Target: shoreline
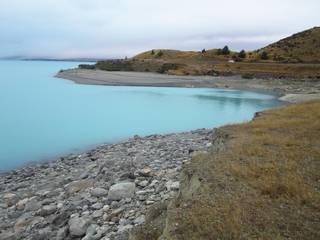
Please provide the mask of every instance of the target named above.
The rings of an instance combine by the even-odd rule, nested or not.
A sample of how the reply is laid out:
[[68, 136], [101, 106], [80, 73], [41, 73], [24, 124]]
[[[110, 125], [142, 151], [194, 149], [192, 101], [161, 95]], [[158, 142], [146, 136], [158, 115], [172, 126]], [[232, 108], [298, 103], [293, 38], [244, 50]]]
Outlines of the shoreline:
[[[117, 239], [124, 235], [128, 234], [128, 230], [144, 222], [147, 210], [156, 203], [172, 199], [179, 189], [179, 174], [183, 164], [191, 159], [196, 152], [207, 152], [212, 146], [212, 140], [215, 135], [215, 129], [199, 129], [187, 132], [162, 135], [151, 135], [144, 137], [136, 136], [120, 143], [102, 145], [81, 154], [69, 155], [50, 162], [40, 163], [11, 171], [0, 177], [0, 239], [10, 236], [14, 236], [18, 239], [27, 239], [38, 236], [40, 230], [46, 234], [52, 239], [69, 239], [87, 235], [86, 229], [90, 226], [99, 234]], [[73, 221], [78, 223], [85, 222], [85, 226], [77, 226]], [[116, 189], [120, 184], [123, 188]], [[80, 235], [76, 234], [80, 231]]]
[[41, 169], [41, 165], [45, 165], [56, 162], [58, 160], [81, 155], [104, 147], [113, 145], [122, 144], [126, 142], [130, 141], [136, 138], [141, 139], [149, 138], [155, 136], [160, 136], [165, 137], [173, 135], [182, 135], [190, 133], [199, 131], [204, 129], [208, 130], [212, 130], [215, 128], [196, 128], [198, 129], [194, 129], [187, 131], [178, 132], [164, 133], [158, 133], [150, 134], [143, 136], [137, 135], [129, 136], [125, 138], [118, 140], [116, 140], [109, 142], [93, 144], [89, 146], [79, 149], [73, 151], [69, 151], [65, 153], [58, 154], [52, 157], [39, 160], [31, 161], [15, 167], [5, 170], [0, 170], [0, 178], [13, 172], [18, 171], [29, 168], [40, 167]]
[[240, 76], [186, 76], [166, 75], [157, 73], [145, 72], [116, 72], [97, 70], [70, 69], [61, 71], [54, 76], [54, 77], [73, 81], [73, 82], [78, 84], [93, 85], [116, 86], [127, 86], [150, 87], [173, 87], [196, 88], [209, 88], [228, 89], [259, 92], [275, 96], [281, 101], [292, 103], [302, 102], [309, 100], [320, 99], [320, 80], [316, 81], [311, 81], [291, 79], [274, 79], [276, 78], [262, 79], [257, 78], [249, 79], [244, 79]]

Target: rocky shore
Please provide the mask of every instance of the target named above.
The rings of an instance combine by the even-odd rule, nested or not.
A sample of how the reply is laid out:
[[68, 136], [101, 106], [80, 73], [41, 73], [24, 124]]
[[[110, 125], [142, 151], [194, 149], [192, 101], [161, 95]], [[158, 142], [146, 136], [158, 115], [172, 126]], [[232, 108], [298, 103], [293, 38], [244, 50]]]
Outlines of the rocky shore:
[[165, 135], [153, 135], [145, 137], [136, 136], [122, 143], [103, 145], [80, 155], [70, 155], [48, 163], [40, 163], [9, 172], [0, 176], [0, 240], [11, 240], [22, 239], [26, 240], [65, 239], [103, 240], [122, 239], [128, 239], [128, 233], [133, 227], [144, 223], [146, 211], [154, 204], [168, 200], [175, 196], [179, 188], [178, 174], [183, 164], [191, 159], [192, 155], [200, 151], [207, 151], [210, 147], [216, 130], [204, 129], [189, 132]]

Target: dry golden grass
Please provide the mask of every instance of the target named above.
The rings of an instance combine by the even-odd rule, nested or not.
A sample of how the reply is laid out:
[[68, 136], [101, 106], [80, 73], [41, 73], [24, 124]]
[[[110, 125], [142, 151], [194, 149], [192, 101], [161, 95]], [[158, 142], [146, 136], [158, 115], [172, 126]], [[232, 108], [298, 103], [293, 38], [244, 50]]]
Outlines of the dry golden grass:
[[[191, 60], [197, 60], [226, 61], [230, 59], [234, 59], [249, 62], [278, 62], [307, 63], [320, 63], [320, 27], [316, 27], [297, 33], [265, 47], [254, 51], [248, 51], [245, 58], [239, 58], [239, 52], [231, 52], [227, 55], [222, 55], [218, 53], [218, 49], [210, 49], [205, 51], [204, 53], [200, 51], [184, 51], [165, 49], [156, 49], [139, 54], [133, 58], [140, 59], [151, 59], [174, 60], [178, 59]], [[267, 52], [267, 57], [266, 61], [261, 59], [262, 52]]]
[[[218, 132], [226, 142], [221, 150], [196, 156], [191, 162], [184, 167], [181, 179], [181, 192], [168, 208], [166, 226], [162, 235], [163, 239], [189, 239], [193, 240], [218, 239], [320, 239], [320, 100], [296, 105], [291, 105], [278, 109], [266, 111], [252, 122], [222, 127]], [[158, 239], [159, 234], [152, 239]], [[145, 239], [142, 237], [134, 239]]]
[[[134, 58], [136, 59], [134, 69], [138, 71], [144, 71], [145, 64], [140, 61], [147, 61], [151, 66], [145, 67], [150, 70], [154, 70], [162, 64], [165, 63], [172, 63], [179, 64], [180, 68], [169, 70], [165, 73], [176, 75], [206, 75], [210, 74], [231, 75], [235, 74], [260, 77], [263, 76], [299, 78], [305, 78], [320, 79], [320, 64], [302, 63], [279, 63], [270, 61], [262, 62], [246, 62], [248, 61], [241, 62], [229, 63], [228, 60], [233, 58], [231, 57], [237, 53], [232, 53], [229, 55], [217, 55], [215, 50], [209, 50], [204, 54], [197, 52], [187, 52], [171, 50], [153, 50], [156, 52], [152, 56], [151, 51], [140, 54]], [[156, 57], [159, 51], [163, 52], [162, 57]], [[156, 67], [152, 67], [153, 64]]]
[[250, 63], [239, 62], [235, 63], [218, 63], [213, 65], [213, 69], [217, 72], [222, 73], [228, 73], [244, 75], [262, 76], [264, 75], [278, 77], [305, 78], [316, 78], [320, 79], [320, 64], [292, 64], [270, 63]]
[[[176, 75], [206, 75], [217, 74], [224, 75], [239, 74], [247, 76], [266, 76], [279, 77], [302, 78], [316, 78], [320, 79], [320, 28], [316, 27], [311, 29], [301, 32], [272, 44], [264, 48], [255, 51], [247, 52], [245, 58], [240, 58], [238, 52], [232, 52], [226, 55], [219, 54], [218, 49], [211, 49], [204, 52], [198, 51], [183, 51], [164, 49], [156, 49], [139, 54], [132, 59], [136, 60], [146, 60], [157, 66], [162, 62], [180, 64], [181, 66], [177, 69], [172, 69], [165, 72]], [[135, 66], [133, 69], [137, 71], [144, 71], [144, 66]], [[266, 52], [269, 57], [265, 60], [261, 59], [262, 52]], [[229, 60], [235, 60], [235, 63], [228, 63]], [[153, 67], [148, 67], [148, 70], [157, 69]]]
[[258, 59], [263, 51], [267, 52], [270, 60], [280, 61], [299, 62], [318, 62], [319, 64], [320, 58], [320, 27], [315, 27], [305, 31], [297, 33], [291, 36], [281, 40], [266, 47], [253, 52], [251, 56], [248, 56], [254, 59]]

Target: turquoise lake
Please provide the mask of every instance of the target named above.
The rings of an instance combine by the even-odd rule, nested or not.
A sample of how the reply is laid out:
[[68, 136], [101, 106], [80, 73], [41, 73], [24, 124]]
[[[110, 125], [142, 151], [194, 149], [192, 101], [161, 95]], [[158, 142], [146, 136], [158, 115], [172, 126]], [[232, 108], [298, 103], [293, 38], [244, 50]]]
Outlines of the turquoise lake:
[[121, 87], [78, 85], [70, 81], [54, 78], [54, 74], [61, 69], [76, 67], [80, 63], [74, 62], [34, 61], [0, 61], [0, 170], [8, 170], [34, 161], [49, 160], [70, 153], [79, 153], [100, 144], [115, 142], [126, 139], [136, 134], [142, 136], [152, 134], [159, 134], [185, 131], [200, 128], [211, 128], [230, 123], [235, 123], [250, 120], [257, 111], [280, 105], [281, 103], [272, 96], [253, 92], [215, 89], [167, 88], [139, 87]]

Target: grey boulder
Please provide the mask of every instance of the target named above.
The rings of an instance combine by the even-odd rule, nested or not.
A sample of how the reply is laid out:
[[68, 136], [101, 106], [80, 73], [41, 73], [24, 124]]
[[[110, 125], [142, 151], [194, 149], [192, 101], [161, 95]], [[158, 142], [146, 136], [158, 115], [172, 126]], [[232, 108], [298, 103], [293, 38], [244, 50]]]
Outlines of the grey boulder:
[[85, 235], [88, 227], [89, 226], [91, 221], [88, 218], [84, 217], [74, 217], [69, 220], [69, 231], [71, 235], [71, 236], [76, 237], [80, 237]]
[[134, 196], [135, 192], [135, 183], [129, 182], [125, 182], [123, 183], [119, 183], [112, 186], [110, 188], [108, 195], [108, 200], [112, 201], [116, 201], [121, 200], [127, 198], [131, 198]]
[[108, 191], [106, 189], [102, 188], [95, 188], [91, 190], [91, 195], [95, 197], [102, 197], [107, 195], [108, 193]]

